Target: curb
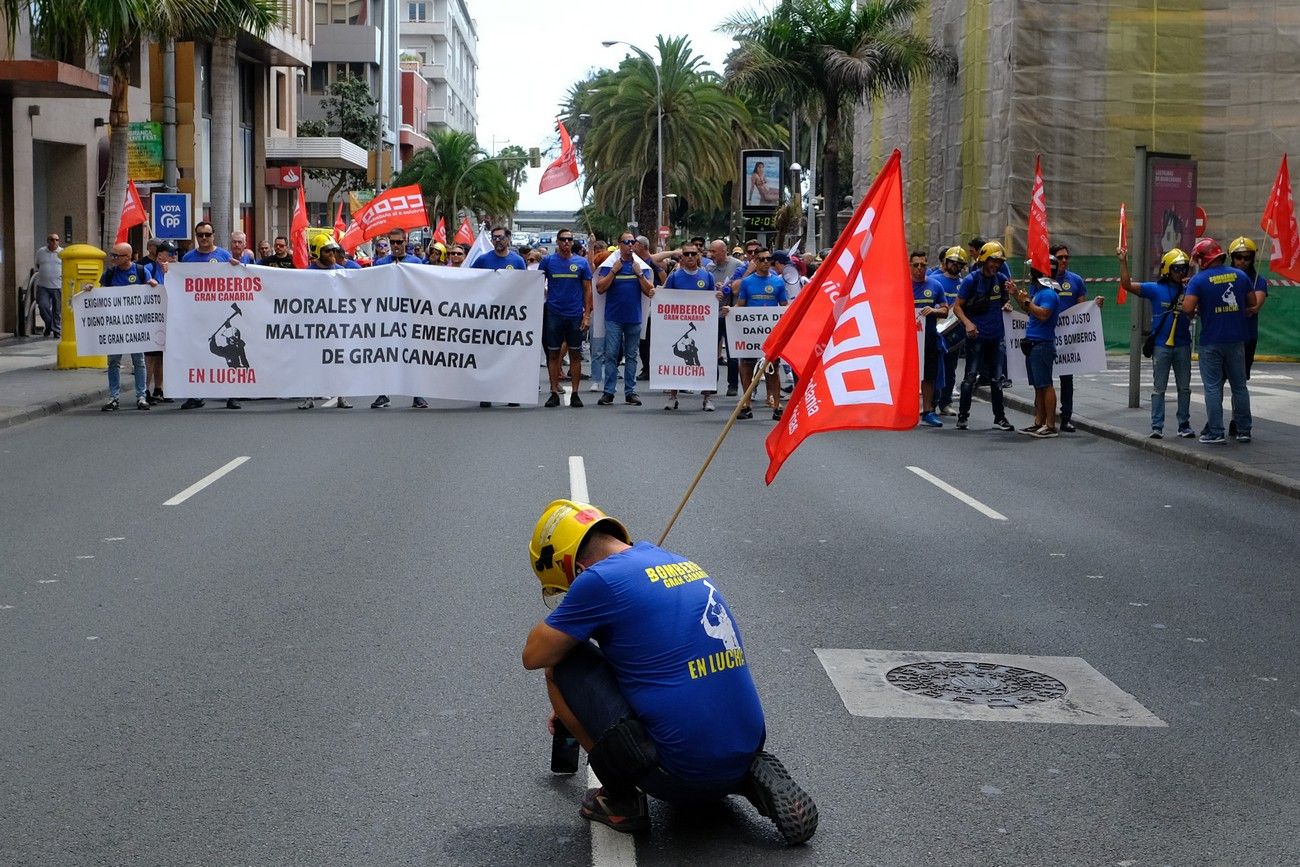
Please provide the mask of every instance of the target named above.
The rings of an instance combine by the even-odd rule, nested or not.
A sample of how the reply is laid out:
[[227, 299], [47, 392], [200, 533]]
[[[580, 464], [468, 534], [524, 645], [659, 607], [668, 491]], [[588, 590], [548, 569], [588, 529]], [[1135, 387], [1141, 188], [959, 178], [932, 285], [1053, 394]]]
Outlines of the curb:
[[[1071, 420], [1079, 430], [1129, 445], [1161, 456], [1245, 482], [1294, 499], [1300, 499], [1300, 481], [1229, 459], [1215, 457], [1173, 446], [1161, 440], [1155, 440], [1121, 427], [1075, 415]], [[1034, 410], [1033, 402], [1003, 391], [1003, 400], [1007, 406], [1032, 415]]]
[[78, 393], [64, 398], [25, 408], [11, 415], [0, 417], [0, 429], [5, 429], [38, 419], [80, 407], [93, 402], [97, 399], [104, 397], [104, 389], [100, 388], [95, 390]]

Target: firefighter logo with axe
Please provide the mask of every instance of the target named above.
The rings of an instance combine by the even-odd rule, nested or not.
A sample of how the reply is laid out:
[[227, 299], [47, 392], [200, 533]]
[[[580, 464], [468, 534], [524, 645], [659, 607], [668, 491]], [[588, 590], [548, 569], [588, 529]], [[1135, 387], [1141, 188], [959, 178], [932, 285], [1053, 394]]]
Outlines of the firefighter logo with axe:
[[231, 324], [235, 316], [242, 316], [242, 311], [237, 303], [231, 303], [233, 311], [209, 338], [209, 352], [224, 359], [229, 368], [250, 368], [245, 349], [246, 345], [239, 329]]
[[672, 349], [673, 354], [681, 359], [685, 365], [695, 367], [701, 366], [697, 344], [691, 336], [696, 329], [696, 324], [692, 322], [686, 332], [674, 342]]

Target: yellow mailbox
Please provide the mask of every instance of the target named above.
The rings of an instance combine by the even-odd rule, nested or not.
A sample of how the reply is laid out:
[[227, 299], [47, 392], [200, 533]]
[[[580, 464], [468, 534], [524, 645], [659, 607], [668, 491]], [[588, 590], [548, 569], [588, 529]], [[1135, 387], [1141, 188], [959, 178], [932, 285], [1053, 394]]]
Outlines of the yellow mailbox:
[[96, 247], [86, 244], [73, 244], [63, 249], [60, 255], [62, 262], [62, 334], [57, 350], [57, 369], [91, 368], [107, 369], [107, 357], [103, 355], [91, 356], [78, 356], [75, 329], [75, 319], [71, 307], [71, 299], [74, 294], [83, 290], [86, 285], [97, 286], [105, 267], [106, 254]]

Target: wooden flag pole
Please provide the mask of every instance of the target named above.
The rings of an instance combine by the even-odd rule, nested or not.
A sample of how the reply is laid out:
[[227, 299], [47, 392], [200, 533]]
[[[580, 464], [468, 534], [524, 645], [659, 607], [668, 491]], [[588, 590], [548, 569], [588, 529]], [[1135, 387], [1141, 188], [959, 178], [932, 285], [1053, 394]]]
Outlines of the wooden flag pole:
[[748, 405], [759, 382], [765, 379], [765, 374], [768, 364], [776, 364], [776, 360], [771, 362], [765, 357], [759, 360], [762, 364], [757, 364], [749, 386], [729, 417], [702, 465], [689, 486], [658, 540], [657, 545], [662, 545], [693, 493], [735, 422], [742, 407]]

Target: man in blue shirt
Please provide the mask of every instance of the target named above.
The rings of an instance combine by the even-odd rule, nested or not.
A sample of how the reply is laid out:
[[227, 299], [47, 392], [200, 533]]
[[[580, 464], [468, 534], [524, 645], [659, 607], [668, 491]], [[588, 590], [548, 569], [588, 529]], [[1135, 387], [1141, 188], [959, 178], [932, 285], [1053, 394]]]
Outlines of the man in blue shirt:
[[[165, 397], [163, 390], [163, 351], [149, 351], [144, 353], [147, 376], [146, 398], [151, 405], [162, 403], [172, 403], [171, 399]], [[165, 285], [165, 276], [168, 265], [175, 259], [177, 248], [171, 241], [163, 240], [156, 244], [154, 262], [147, 266], [149, 276], [160, 286]]]
[[967, 333], [965, 374], [961, 384], [957, 430], [967, 430], [973, 392], [977, 381], [983, 376], [989, 383], [995, 428], [1011, 432], [1015, 429], [1005, 417], [1002, 392], [1000, 362], [1004, 332], [1002, 307], [1015, 287], [1005, 273], [1005, 251], [1000, 243], [993, 241], [983, 245], [971, 271], [959, 286], [955, 310]]
[[472, 268], [496, 270], [526, 270], [527, 266], [522, 257], [516, 252], [510, 249], [511, 229], [499, 226], [492, 229], [489, 237], [493, 246], [493, 250], [481, 254], [473, 263]]
[[543, 310], [543, 346], [546, 353], [551, 393], [544, 406], [557, 408], [560, 404], [561, 352], [564, 345], [568, 346], [572, 391], [569, 405], [576, 408], [584, 406], [579, 394], [581, 380], [583, 335], [589, 325], [593, 304], [591, 284], [593, 275], [587, 259], [573, 254], [574, 235], [570, 229], [561, 229], [556, 239], [558, 250], [540, 260], [539, 267], [546, 281], [546, 298]]
[[912, 251], [909, 258], [916, 315], [924, 319], [924, 358], [921, 388], [922, 398], [922, 408], [921, 423], [934, 427], [942, 427], [943, 423], [935, 412], [935, 388], [939, 373], [941, 360], [937, 326], [938, 321], [947, 316], [948, 308], [943, 285], [935, 279], [926, 276], [927, 264], [927, 252], [921, 248]]
[[603, 406], [612, 404], [617, 381], [619, 358], [623, 361], [625, 403], [641, 407], [642, 402], [636, 393], [637, 369], [642, 318], [641, 296], [652, 298], [654, 294], [651, 266], [634, 256], [636, 238], [630, 231], [620, 234], [618, 253], [607, 255], [598, 268], [595, 285], [596, 291], [606, 296], [605, 311], [604, 391], [597, 403]]
[[[390, 230], [388, 236], [388, 248], [391, 252], [374, 260], [371, 267], [400, 263], [422, 264], [422, 260], [417, 256], [409, 254], [407, 244], [407, 237], [404, 229], [397, 228]], [[388, 407], [391, 402], [387, 394], [380, 394], [372, 402], [369, 408], [380, 409]], [[428, 409], [428, 404], [425, 398], [414, 395], [411, 408], [418, 409]]]
[[252, 252], [248, 249], [246, 232], [238, 231], [231, 232], [230, 245], [230, 253], [231, 259], [245, 265], [251, 264], [255, 264], [255, 258]]
[[1158, 281], [1134, 284], [1131, 280], [1126, 247], [1121, 247], [1116, 250], [1119, 260], [1121, 289], [1149, 300], [1152, 305], [1151, 333], [1152, 337], [1153, 389], [1151, 396], [1151, 431], [1149, 438], [1162, 440], [1165, 415], [1165, 396], [1170, 369], [1176, 374], [1178, 435], [1182, 439], [1196, 436], [1190, 424], [1191, 318], [1182, 312], [1183, 293], [1189, 279], [1191, 259], [1178, 247], [1165, 253], [1161, 261]]
[[[966, 250], [959, 245], [953, 245], [943, 252], [944, 257], [938, 270], [928, 275], [943, 287], [945, 302], [950, 311], [955, 304], [967, 258]], [[939, 416], [956, 416], [956, 412], [951, 405], [957, 379], [958, 360], [961, 354], [961, 341], [954, 340], [954, 345], [948, 347], [945, 343], [944, 366], [944, 384], [937, 402], [939, 406]], [[964, 331], [960, 337], [964, 341]], [[955, 322], [960, 327], [960, 321]]]
[[194, 228], [196, 246], [182, 256], [181, 262], [186, 264], [195, 263], [228, 263], [232, 261], [230, 253], [223, 248], [216, 246], [214, 239], [214, 230], [212, 224], [206, 221], [199, 221]]
[[775, 824], [789, 844], [803, 843], [815, 833], [818, 817], [815, 803], [792, 779], [776, 757], [762, 751], [766, 735], [762, 707], [752, 679], [738, 625], [718, 586], [719, 582], [687, 558], [642, 541], [634, 545], [625, 526], [590, 504], [557, 499], [548, 505], [537, 522], [529, 547], [530, 561], [552, 613], [531, 630], [523, 651], [523, 664], [528, 670], [545, 669], [554, 719], [581, 743], [604, 786], [586, 791], [580, 815], [626, 833], [650, 828], [645, 793], [675, 804], [692, 805], [742, 793]]
[[1056, 398], [1052, 368], [1056, 353], [1055, 340], [1055, 328], [1062, 303], [1060, 298], [1061, 286], [1033, 268], [1031, 263], [1025, 263], [1029, 266], [1031, 295], [1029, 289], [1018, 289], [1008, 280], [1008, 289], [1029, 318], [1020, 347], [1025, 356], [1028, 381], [1035, 391], [1035, 423], [1019, 432], [1038, 438], [1053, 438], [1059, 435], [1058, 430], [1052, 423], [1056, 418]]
[[1251, 442], [1252, 419], [1245, 373], [1244, 344], [1249, 335], [1247, 317], [1256, 313], [1259, 296], [1245, 272], [1224, 265], [1225, 253], [1214, 239], [1206, 237], [1197, 242], [1191, 255], [1200, 270], [1189, 282], [1183, 301], [1183, 310], [1189, 316], [1198, 312], [1202, 323], [1199, 353], [1199, 365], [1204, 390], [1207, 413], [1206, 430], [1198, 440], [1203, 444], [1221, 444], [1225, 442], [1222, 405], [1224, 380], [1230, 383], [1237, 442]]
[[[1258, 340], [1259, 313], [1268, 298], [1268, 284], [1266, 279], [1258, 273], [1255, 265], [1257, 246], [1251, 239], [1243, 236], [1235, 239], [1229, 245], [1229, 254], [1231, 266], [1246, 273], [1252, 284], [1256, 300], [1255, 312], [1247, 316], [1247, 337], [1244, 343], [1245, 373], [1247, 381], [1250, 381]], [[1238, 435], [1235, 423], [1230, 421], [1228, 435], [1234, 437]]]
[[[101, 275], [99, 286], [157, 285], [145, 266], [132, 261], [133, 248], [127, 242], [113, 245], [109, 257], [109, 265]], [[107, 375], [110, 399], [102, 408], [105, 413], [119, 410], [121, 353], [108, 355]], [[151, 408], [147, 398], [146, 368], [144, 353], [131, 353], [137, 410], [147, 410]]]
[[[1061, 300], [1060, 311], [1065, 312], [1074, 306], [1087, 300], [1086, 286], [1081, 276], [1067, 269], [1070, 256], [1068, 245], [1056, 244], [1051, 249], [1051, 256], [1054, 257], [1052, 278], [1059, 287]], [[1074, 380], [1072, 375], [1062, 375], [1060, 379], [1060, 430], [1071, 433], [1077, 431], [1072, 422]], [[1100, 307], [1104, 302], [1103, 296], [1098, 295], [1095, 299]]]
[[[769, 250], [760, 246], [755, 250], [751, 260], [752, 272], [740, 279], [735, 294], [737, 307], [784, 307], [790, 303], [785, 283], [781, 275], [771, 272], [773, 257]], [[782, 416], [780, 378], [777, 364], [768, 365], [763, 377], [768, 403], [773, 409], [772, 420], [779, 420]], [[736, 417], [740, 419], [753, 419], [753, 414], [749, 399], [756, 363], [756, 359], [740, 359], [739, 364], [744, 403]]]
[[[712, 292], [717, 300], [722, 301], [725, 295], [716, 288], [713, 274], [701, 267], [701, 247], [695, 242], [689, 242], [680, 248], [681, 264], [666, 278], [665, 288], [695, 291]], [[717, 390], [702, 390], [702, 411], [711, 412], [716, 409], [712, 399]], [[673, 389], [668, 392], [665, 410], [674, 411], [679, 408], [677, 389]]]

